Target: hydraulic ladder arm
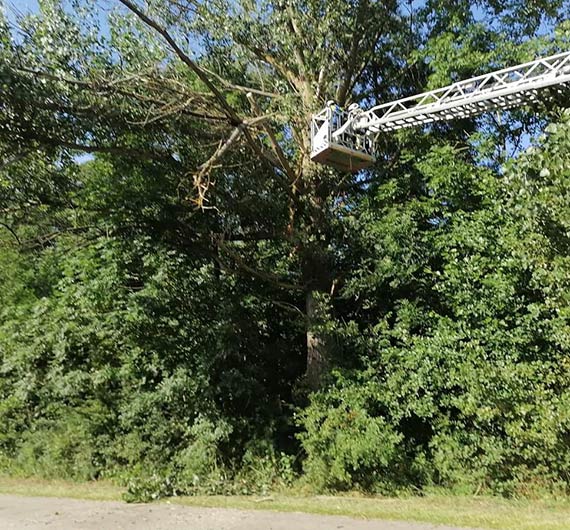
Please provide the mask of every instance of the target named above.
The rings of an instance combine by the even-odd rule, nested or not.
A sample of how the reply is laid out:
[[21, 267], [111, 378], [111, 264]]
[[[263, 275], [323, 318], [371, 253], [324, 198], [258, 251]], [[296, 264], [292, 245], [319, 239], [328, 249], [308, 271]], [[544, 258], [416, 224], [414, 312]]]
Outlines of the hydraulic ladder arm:
[[312, 159], [342, 170], [356, 171], [374, 163], [374, 139], [376, 134], [441, 121], [446, 121], [473, 116], [497, 109], [507, 109], [531, 104], [554, 93], [570, 93], [570, 52], [565, 52], [455, 83], [443, 88], [379, 105], [367, 110], [362, 110], [353, 106], [346, 113], [332, 104], [313, 117], [311, 129], [312, 135]]

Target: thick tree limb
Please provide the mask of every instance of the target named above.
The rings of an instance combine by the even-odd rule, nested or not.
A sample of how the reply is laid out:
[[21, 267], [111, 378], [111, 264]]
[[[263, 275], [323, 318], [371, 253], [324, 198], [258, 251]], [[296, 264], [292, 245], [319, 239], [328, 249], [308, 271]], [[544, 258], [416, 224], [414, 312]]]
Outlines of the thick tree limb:
[[218, 258], [218, 261], [221, 267], [232, 272], [241, 272], [268, 282], [277, 287], [282, 288], [287, 290], [302, 291], [306, 288], [303, 285], [291, 283], [284, 281], [274, 274], [266, 271], [260, 271], [246, 264], [243, 258], [229, 249], [224, 243], [223, 241], [217, 241], [217, 246], [231, 258], [237, 264], [237, 269], [228, 266], [228, 264]]
[[368, 0], [361, 0], [359, 3], [355, 22], [350, 50], [345, 66], [345, 74], [343, 80], [338, 89], [336, 95], [336, 101], [341, 107], [345, 105], [349, 89], [352, 83], [355, 74], [357, 58], [361, 40], [361, 35], [358, 30], [365, 12], [368, 5]]
[[317, 86], [316, 93], [315, 97], [317, 101], [321, 99], [324, 91], [325, 82], [326, 78], [325, 73], [326, 75], [326, 68], [323, 66], [321, 66], [318, 77], [317, 82]]
[[[147, 25], [153, 29], [162, 36], [183, 63], [187, 65], [206, 86], [214, 96], [228, 117], [230, 123], [236, 127], [241, 125], [243, 121], [228, 103], [223, 95], [219, 90], [210, 80], [202, 68], [197, 65], [178, 45], [169, 32], [158, 23], [145, 14], [139, 7], [129, 0], [117, 0], [131, 11]], [[243, 133], [247, 141], [256, 153], [262, 159], [267, 159], [247, 129], [243, 127]]]
[[[296, 175], [289, 163], [274, 134], [269, 125], [264, 120], [263, 125], [264, 129], [268, 136], [272, 145], [274, 151], [278, 159], [289, 179], [293, 183], [296, 179]], [[261, 111], [258, 106], [251, 92], [246, 96], [250, 102], [252, 109], [256, 114], [260, 115]]]
[[131, 11], [147, 25], [153, 29], [162, 36], [183, 63], [187, 65], [206, 86], [215, 97], [222, 108], [234, 126], [239, 125], [242, 121], [234, 110], [227, 102], [224, 96], [210, 80], [206, 74], [178, 45], [169, 32], [158, 23], [147, 15], [134, 3], [129, 0], [117, 0]]
[[288, 25], [291, 32], [297, 37], [297, 41], [293, 44], [295, 58], [298, 64], [299, 71], [306, 82], [308, 82], [308, 71], [307, 64], [303, 48], [298, 44], [303, 42], [304, 38], [298, 26], [294, 10], [289, 3], [287, 6], [288, 20]]

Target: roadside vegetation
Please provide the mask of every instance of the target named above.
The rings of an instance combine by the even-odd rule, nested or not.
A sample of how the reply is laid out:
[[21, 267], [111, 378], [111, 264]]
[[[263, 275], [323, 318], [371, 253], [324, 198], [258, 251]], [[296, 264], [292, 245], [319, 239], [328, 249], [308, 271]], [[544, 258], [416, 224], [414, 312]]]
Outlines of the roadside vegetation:
[[[330, 496], [311, 494], [298, 488], [273, 493], [265, 496], [249, 495], [215, 496], [217, 495], [171, 497], [160, 501], [188, 506], [250, 510], [266, 510], [284, 512], [299, 512], [369, 519], [412, 521], [477, 528], [504, 530], [567, 530], [570, 518], [570, 503], [567, 498], [531, 499], [501, 499], [494, 497], [461, 495], [439, 490], [425, 492], [422, 496], [413, 495], [396, 497], [370, 496], [355, 493]], [[65, 497], [77, 499], [118, 501], [123, 499], [124, 490], [108, 481], [97, 481], [78, 483], [60, 480], [26, 479], [0, 477], [0, 494], [31, 496]]]
[[[309, 161], [308, 118], [331, 98], [341, 105], [386, 101], [570, 47], [567, 0], [480, 1], [473, 11], [469, 2], [441, 0], [420, 5], [394, 1], [116, 1], [110, 10], [91, 0], [42, 0], [40, 11], [24, 16], [0, 15], [0, 463], [2, 491], [37, 491], [29, 478], [119, 485], [128, 501], [181, 497], [187, 502], [257, 506], [254, 496], [272, 499], [258, 505], [355, 515], [405, 518], [498, 528], [563, 528], [570, 485], [570, 119], [568, 93], [534, 106], [380, 137], [378, 162], [371, 170], [350, 176]], [[390, 496], [394, 499], [288, 496], [282, 491]]]

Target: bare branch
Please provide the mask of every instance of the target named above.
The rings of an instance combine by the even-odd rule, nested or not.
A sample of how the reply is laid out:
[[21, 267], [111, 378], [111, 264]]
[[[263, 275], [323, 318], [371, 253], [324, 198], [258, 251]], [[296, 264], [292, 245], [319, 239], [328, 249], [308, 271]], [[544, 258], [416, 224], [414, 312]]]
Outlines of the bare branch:
[[[119, 88], [118, 85], [123, 83], [133, 76], [116, 80], [98, 82], [94, 81], [86, 81], [60, 76], [37, 70], [19, 67], [15, 70], [25, 73], [28, 73], [35, 76], [55, 81], [86, 88], [97, 93], [108, 92], [125, 96], [130, 97], [144, 103], [154, 104], [165, 108], [172, 104], [166, 101]], [[189, 110], [186, 104], [179, 107], [175, 111], [197, 118], [212, 121], [226, 121], [227, 117], [223, 115], [216, 115]], [[186, 91], [183, 95], [188, 98], [190, 96]], [[177, 93], [182, 93], [178, 90]]]
[[17, 234], [12, 227], [7, 224], [3, 222], [0, 222], [0, 225], [6, 228], [11, 234], [15, 239], [17, 241], [18, 245], [21, 245], [21, 241], [18, 236]]
[[[278, 142], [270, 126], [265, 122], [263, 122], [264, 129], [268, 136], [272, 145], [274, 151], [280, 163], [291, 181], [295, 181], [296, 177], [295, 173], [291, 167]], [[247, 97], [250, 102], [253, 111], [259, 115], [261, 112], [252, 94], [248, 92]]]
[[85, 225], [87, 226], [73, 227], [62, 227], [56, 230], [46, 234], [40, 235], [22, 242], [25, 247], [32, 248], [42, 247], [61, 236], [67, 233], [84, 233], [90, 230], [94, 230], [101, 233], [102, 231], [101, 227], [94, 225]]
[[210, 173], [215, 168], [217, 163], [227, 151], [239, 138], [242, 134], [245, 126], [245, 124], [240, 124], [234, 129], [229, 137], [225, 142], [221, 142], [216, 150], [210, 158], [200, 166], [198, 171], [193, 177], [193, 182], [198, 194], [196, 199], [192, 200], [199, 208], [204, 209], [206, 208], [205, 204], [207, 201], [206, 194], [211, 184]]
[[248, 87], [231, 83], [216, 73], [208, 69], [202, 67], [203, 70], [213, 76], [217, 79], [227, 88], [244, 92], [248, 93], [250, 92], [262, 96], [272, 98], [282, 98], [283, 96], [275, 92], [270, 92], [250, 87]]
[[295, 313], [299, 316], [300, 316], [304, 319], [306, 318], [305, 313], [296, 306], [290, 303], [281, 301], [273, 301], [272, 303], [278, 307]]
[[193, 180], [194, 186], [198, 192], [198, 197], [193, 200], [200, 208], [205, 209], [206, 207], [204, 203], [209, 201], [206, 198], [206, 193], [211, 184], [210, 175], [211, 171], [217, 167], [217, 164], [225, 154], [237, 141], [244, 132], [248, 126], [254, 126], [258, 123], [266, 121], [270, 116], [260, 116], [239, 125], [234, 129], [226, 141], [221, 141], [212, 156], [198, 168], [198, 172], [194, 175]]

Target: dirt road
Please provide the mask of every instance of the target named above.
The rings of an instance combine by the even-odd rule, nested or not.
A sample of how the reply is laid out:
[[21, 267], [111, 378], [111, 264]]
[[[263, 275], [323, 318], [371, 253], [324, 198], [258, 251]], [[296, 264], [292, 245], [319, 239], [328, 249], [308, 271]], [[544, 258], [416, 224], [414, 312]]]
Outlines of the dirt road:
[[90, 501], [60, 498], [36, 497], [24, 497], [9, 495], [0, 495], [0, 526], [2, 530], [36, 529], [63, 530], [104, 530], [108, 529], [167, 530], [189, 529], [196, 530], [390, 530], [460, 530], [452, 527], [415, 523], [353, 519], [346, 517], [324, 516], [296, 513], [284, 513], [213, 508], [201, 508], [162, 503], [150, 504], [129, 504], [107, 501]]

